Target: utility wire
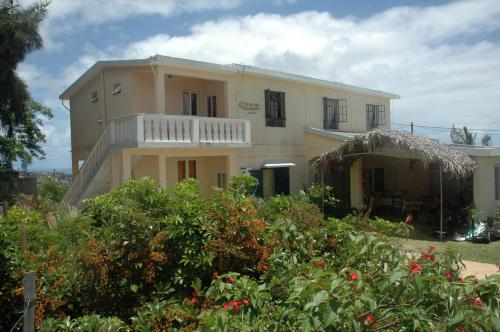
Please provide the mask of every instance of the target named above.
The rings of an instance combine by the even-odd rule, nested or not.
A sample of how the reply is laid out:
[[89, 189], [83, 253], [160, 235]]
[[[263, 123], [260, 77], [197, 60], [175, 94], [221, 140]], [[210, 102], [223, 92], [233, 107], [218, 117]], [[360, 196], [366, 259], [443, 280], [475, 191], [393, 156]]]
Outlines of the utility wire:
[[[468, 131], [474, 131], [478, 132], [487, 133], [493, 136], [500, 136], [500, 129], [487, 129], [471, 128], [467, 128]], [[443, 131], [441, 132], [448, 131], [449, 131], [453, 128], [451, 127], [427, 126], [423, 125], [419, 125], [413, 124], [413, 127], [418, 128], [428, 129], [438, 131]], [[411, 124], [391, 123], [394, 125], [403, 126], [411, 126]], [[459, 127], [455, 127], [459, 129], [461, 128]]]
[[22, 314], [11, 329], [10, 330], [9, 332], [12, 332], [21, 321], [25, 315], [28, 309], [30, 308], [31, 298], [29, 298], [25, 309]]

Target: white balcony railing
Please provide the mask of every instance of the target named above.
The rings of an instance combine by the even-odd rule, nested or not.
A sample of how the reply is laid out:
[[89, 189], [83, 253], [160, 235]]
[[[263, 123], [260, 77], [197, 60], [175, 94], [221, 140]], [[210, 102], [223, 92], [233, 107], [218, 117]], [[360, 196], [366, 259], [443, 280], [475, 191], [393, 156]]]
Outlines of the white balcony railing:
[[135, 114], [135, 115], [117, 118], [110, 122], [111, 130], [111, 144], [132, 144], [136, 143], [140, 146], [148, 146], [152, 143], [156, 146], [161, 146], [168, 142], [165, 146], [194, 145], [216, 145], [247, 146], [251, 145], [250, 126], [249, 120], [235, 119], [198, 117], [188, 116], [178, 116], [154, 114]]
[[100, 168], [110, 149], [129, 147], [176, 147], [183, 146], [187, 147], [206, 146], [235, 147], [245, 147], [251, 145], [250, 120], [236, 119], [195, 117], [191, 116], [177, 116], [154, 114], [135, 114], [128, 116], [118, 117], [110, 121], [96, 143], [64, 196], [63, 201], [70, 204], [77, 203]]

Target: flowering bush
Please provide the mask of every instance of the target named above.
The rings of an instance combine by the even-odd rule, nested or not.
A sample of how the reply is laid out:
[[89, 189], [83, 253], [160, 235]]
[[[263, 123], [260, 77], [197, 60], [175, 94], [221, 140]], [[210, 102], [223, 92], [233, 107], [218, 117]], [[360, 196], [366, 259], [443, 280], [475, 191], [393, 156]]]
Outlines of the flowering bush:
[[[481, 280], [461, 276], [461, 263], [455, 255], [430, 248], [422, 253], [409, 255], [389, 242], [387, 235], [408, 233], [408, 226], [360, 215], [325, 219], [313, 201], [305, 195], [260, 200], [249, 195], [248, 178], [236, 178], [228, 190], [216, 189], [210, 198], [202, 198], [194, 180], [187, 180], [168, 190], [160, 190], [152, 180], [133, 180], [110, 192], [87, 202], [85, 215], [77, 214], [55, 227], [41, 213], [23, 208], [13, 208], [7, 219], [1, 221], [3, 230], [1, 254], [8, 259], [0, 270], [11, 289], [19, 286], [23, 269], [30, 267], [37, 270], [37, 323], [41, 331], [108, 330], [162, 331], [179, 329], [224, 330], [351, 330], [492, 331], [500, 329], [500, 289], [498, 277]], [[0, 299], [5, 308], [22, 308], [18, 290], [1, 288], [8, 300]], [[28, 250], [23, 253], [17, 244], [21, 237], [18, 225], [23, 220], [27, 222]], [[18, 316], [10, 314], [9, 323]], [[75, 234], [67, 231], [71, 225]]]

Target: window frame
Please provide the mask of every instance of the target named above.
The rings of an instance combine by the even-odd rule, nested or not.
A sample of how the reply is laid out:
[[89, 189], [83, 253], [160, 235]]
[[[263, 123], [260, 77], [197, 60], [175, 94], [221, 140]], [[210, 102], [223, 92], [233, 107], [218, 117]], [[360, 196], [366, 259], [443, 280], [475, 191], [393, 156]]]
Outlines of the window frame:
[[324, 109], [323, 116], [323, 123], [324, 129], [332, 129], [336, 130], [339, 129], [339, 123], [343, 122], [347, 122], [347, 99], [343, 98], [335, 98], [323, 97], [323, 105]]
[[[199, 173], [199, 163], [197, 159], [178, 159], [177, 162], [177, 181], [180, 182], [184, 180], [190, 178], [194, 178], [189, 175], [189, 163], [193, 161], [195, 162], [195, 171], [196, 173], [194, 179], [198, 179]], [[182, 161], [184, 164], [184, 178], [181, 179], [179, 176], [179, 166]]]
[[[199, 105], [199, 97], [198, 92], [190, 90], [184, 90], [182, 93], [182, 115], [191, 116], [196, 116], [198, 115]], [[188, 94], [189, 96], [189, 106], [190, 107], [186, 108], [185, 101], [185, 95]], [[193, 112], [193, 94], [195, 97], [195, 111], [193, 115]], [[188, 112], [185, 111], [187, 110]]]
[[[367, 130], [375, 129], [380, 127], [381, 126], [385, 126], [387, 123], [385, 105], [366, 104], [366, 120]], [[372, 118], [372, 121], [370, 121], [370, 118]], [[369, 114], [372, 113], [371, 115]]]
[[207, 117], [217, 117], [217, 100], [216, 95], [210, 95], [206, 97], [207, 104], [206, 106], [207, 110]]
[[[286, 113], [285, 92], [278, 91], [274, 91], [270, 89], [265, 89], [265, 119], [267, 127], [286, 127]], [[276, 110], [272, 109], [272, 105], [276, 105]]]

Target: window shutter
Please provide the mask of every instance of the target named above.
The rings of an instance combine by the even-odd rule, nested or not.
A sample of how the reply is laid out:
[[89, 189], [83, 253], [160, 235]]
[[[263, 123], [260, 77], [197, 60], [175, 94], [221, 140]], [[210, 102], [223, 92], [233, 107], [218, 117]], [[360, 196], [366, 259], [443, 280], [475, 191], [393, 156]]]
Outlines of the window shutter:
[[327, 103], [328, 99], [327, 97], [323, 97], [324, 115], [323, 121], [324, 125], [324, 129], [328, 129], [328, 108]]
[[286, 115], [285, 98], [285, 93], [283, 92], [281, 93], [280, 94], [281, 114], [281, 119], [282, 127], [286, 127]]
[[271, 118], [270, 109], [270, 89], [266, 89], [268, 90], [265, 90], [265, 117], [266, 119], [270, 119]]
[[213, 102], [212, 109], [212, 115], [213, 117], [217, 117], [217, 108], [216, 95], [215, 95], [213, 96], [212, 97]]

